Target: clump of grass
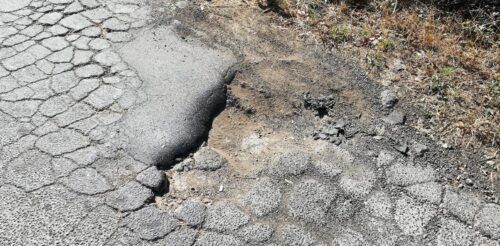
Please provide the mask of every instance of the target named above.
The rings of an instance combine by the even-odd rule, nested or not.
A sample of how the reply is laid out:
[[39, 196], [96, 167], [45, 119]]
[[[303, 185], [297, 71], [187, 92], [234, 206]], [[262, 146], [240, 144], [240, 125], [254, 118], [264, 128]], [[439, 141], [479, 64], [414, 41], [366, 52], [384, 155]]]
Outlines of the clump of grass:
[[[396, 0], [375, 0], [371, 1], [359, 0], [341, 1], [299, 0], [272, 0], [276, 1], [289, 1], [281, 11], [294, 13], [293, 17], [284, 20], [288, 25], [306, 29], [324, 41], [325, 45], [330, 45], [358, 60], [369, 72], [372, 78], [377, 81], [386, 81], [385, 74], [397, 73], [398, 78], [391, 86], [413, 100], [416, 106], [427, 109], [430, 118], [425, 130], [435, 137], [452, 144], [476, 148], [488, 147], [495, 149], [500, 148], [500, 47], [498, 20], [500, 15], [496, 9], [475, 9], [442, 11], [451, 6], [426, 4], [420, 1]], [[391, 71], [390, 64], [395, 58], [405, 62], [405, 71]]]
[[341, 25], [343, 26], [332, 26], [325, 35], [326, 39], [334, 43], [340, 43], [345, 42], [350, 40], [352, 36], [349, 29], [346, 25]]

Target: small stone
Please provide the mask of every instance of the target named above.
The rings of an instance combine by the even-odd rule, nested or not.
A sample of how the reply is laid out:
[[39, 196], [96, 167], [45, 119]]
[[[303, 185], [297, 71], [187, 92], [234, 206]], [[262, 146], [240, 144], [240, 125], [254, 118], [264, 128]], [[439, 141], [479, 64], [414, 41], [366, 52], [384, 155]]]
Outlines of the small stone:
[[175, 217], [182, 221], [184, 221], [187, 225], [192, 226], [197, 226], [204, 222], [206, 213], [206, 207], [204, 204], [194, 201], [186, 201], [179, 207], [175, 210]]
[[156, 166], [153, 166], [143, 171], [139, 174], [137, 175], [136, 180], [140, 182], [142, 184], [153, 189], [160, 189], [162, 185], [165, 181], [165, 176], [164, 172], [159, 170]]
[[152, 240], [157, 239], [163, 237], [174, 230], [177, 226], [177, 220], [171, 216], [166, 213], [161, 212], [158, 208], [153, 206], [149, 206], [141, 209], [132, 213], [124, 219], [124, 224], [133, 231], [138, 234], [140, 238], [148, 240]]
[[402, 112], [398, 111], [393, 111], [387, 116], [383, 118], [383, 121], [391, 125], [402, 125], [405, 123], [406, 117]]
[[193, 157], [195, 161], [194, 164], [193, 168], [196, 169], [210, 171], [214, 171], [226, 165], [227, 161], [216, 152], [212, 149], [209, 147], [202, 147], [200, 150], [195, 153]]
[[137, 209], [141, 207], [148, 200], [152, 199], [153, 195], [150, 189], [147, 188], [134, 181], [131, 181], [118, 189], [118, 190], [111, 192], [107, 198], [107, 204], [114, 208], [118, 209], [120, 211], [128, 211]]
[[424, 155], [425, 153], [429, 151], [429, 148], [425, 145], [420, 143], [416, 143], [416, 145], [415, 143], [413, 147], [415, 155], [415, 156], [419, 157]]
[[465, 181], [466, 184], [470, 186], [473, 186], [474, 183], [473, 182], [470, 178], [467, 178]]
[[233, 203], [225, 202], [218, 202], [208, 208], [206, 217], [204, 225], [204, 228], [221, 232], [226, 232], [233, 231], [246, 224], [249, 222], [250, 217], [244, 213], [237, 207]]
[[388, 90], [384, 90], [381, 94], [380, 96], [382, 105], [386, 108], [392, 108], [398, 102], [398, 98], [396, 93], [392, 91]]
[[394, 149], [401, 153], [401, 154], [406, 155], [406, 153], [407, 153], [409, 149], [407, 143], [405, 142], [402, 142], [398, 143], [398, 144], [394, 146]]
[[268, 214], [278, 208], [281, 202], [282, 195], [279, 187], [274, 184], [269, 178], [263, 178], [258, 181], [250, 191], [241, 199], [241, 203], [251, 208], [254, 213], [259, 216], [263, 216]]

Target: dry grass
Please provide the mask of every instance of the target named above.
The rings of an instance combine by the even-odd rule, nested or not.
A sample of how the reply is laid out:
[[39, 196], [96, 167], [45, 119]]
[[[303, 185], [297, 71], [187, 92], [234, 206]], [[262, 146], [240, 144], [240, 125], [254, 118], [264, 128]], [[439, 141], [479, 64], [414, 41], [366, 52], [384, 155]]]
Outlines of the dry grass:
[[[469, 16], [465, 18], [461, 12], [444, 12], [435, 7], [413, 1], [406, 3], [401, 1], [375, 0], [363, 8], [341, 2], [326, 2], [315, 0], [272, 0], [272, 2], [261, 2], [260, 5], [272, 8], [287, 17], [282, 19], [284, 24], [302, 29], [310, 35], [354, 59], [367, 69], [373, 79], [391, 87], [418, 107], [425, 109], [428, 115], [416, 126], [421, 130], [444, 142], [476, 149], [485, 147], [495, 151], [500, 147], [499, 137], [500, 131], [500, 63], [498, 13], [492, 12], [468, 12]], [[400, 62], [404, 63], [404, 70], [396, 71], [394, 64]]]

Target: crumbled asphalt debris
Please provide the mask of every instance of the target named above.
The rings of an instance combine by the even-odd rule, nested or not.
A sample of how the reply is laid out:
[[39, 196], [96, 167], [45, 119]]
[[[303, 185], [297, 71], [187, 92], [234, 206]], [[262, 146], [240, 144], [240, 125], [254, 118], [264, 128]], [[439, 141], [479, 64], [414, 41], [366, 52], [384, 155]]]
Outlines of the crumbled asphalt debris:
[[321, 126], [321, 128], [317, 130], [313, 133], [313, 138], [318, 141], [319, 139], [328, 141], [336, 145], [340, 145], [344, 140], [352, 137], [359, 132], [357, 129], [351, 128], [347, 128], [345, 121], [341, 119], [333, 121], [335, 120], [325, 119], [325, 124]]
[[314, 97], [309, 94], [311, 93], [306, 93], [304, 96], [304, 106], [306, 109], [314, 111], [316, 116], [323, 117], [329, 115], [333, 108], [335, 104], [333, 95]]

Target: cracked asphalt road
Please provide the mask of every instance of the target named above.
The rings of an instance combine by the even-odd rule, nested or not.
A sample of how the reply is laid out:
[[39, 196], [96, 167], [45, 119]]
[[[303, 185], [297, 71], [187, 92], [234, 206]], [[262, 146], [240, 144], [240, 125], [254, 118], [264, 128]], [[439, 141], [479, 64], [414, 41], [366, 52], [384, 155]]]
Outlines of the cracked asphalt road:
[[[500, 245], [500, 205], [482, 199], [480, 194], [455, 189], [441, 184], [435, 167], [403, 158], [389, 146], [377, 146], [384, 149], [371, 158], [361, 157], [349, 146], [316, 145], [311, 149], [285, 142], [270, 155], [263, 155], [263, 167], [252, 179], [236, 180], [227, 160], [210, 147], [204, 147], [169, 171], [172, 192], [188, 190], [192, 179], [221, 192], [208, 203], [197, 197], [189, 197], [174, 207], [163, 206], [155, 197], [161, 197], [166, 174], [155, 166], [164, 166], [196, 147], [207, 132], [213, 116], [225, 101], [224, 87], [230, 67], [236, 63], [236, 58], [224, 47], [210, 48], [195, 40], [185, 40], [176, 34], [174, 26], [154, 26], [150, 24], [152, 10], [149, 1], [114, 0], [0, 0], [0, 244], [7, 245]], [[247, 139], [255, 150], [266, 141], [255, 139]], [[221, 193], [230, 186], [235, 192]]]

